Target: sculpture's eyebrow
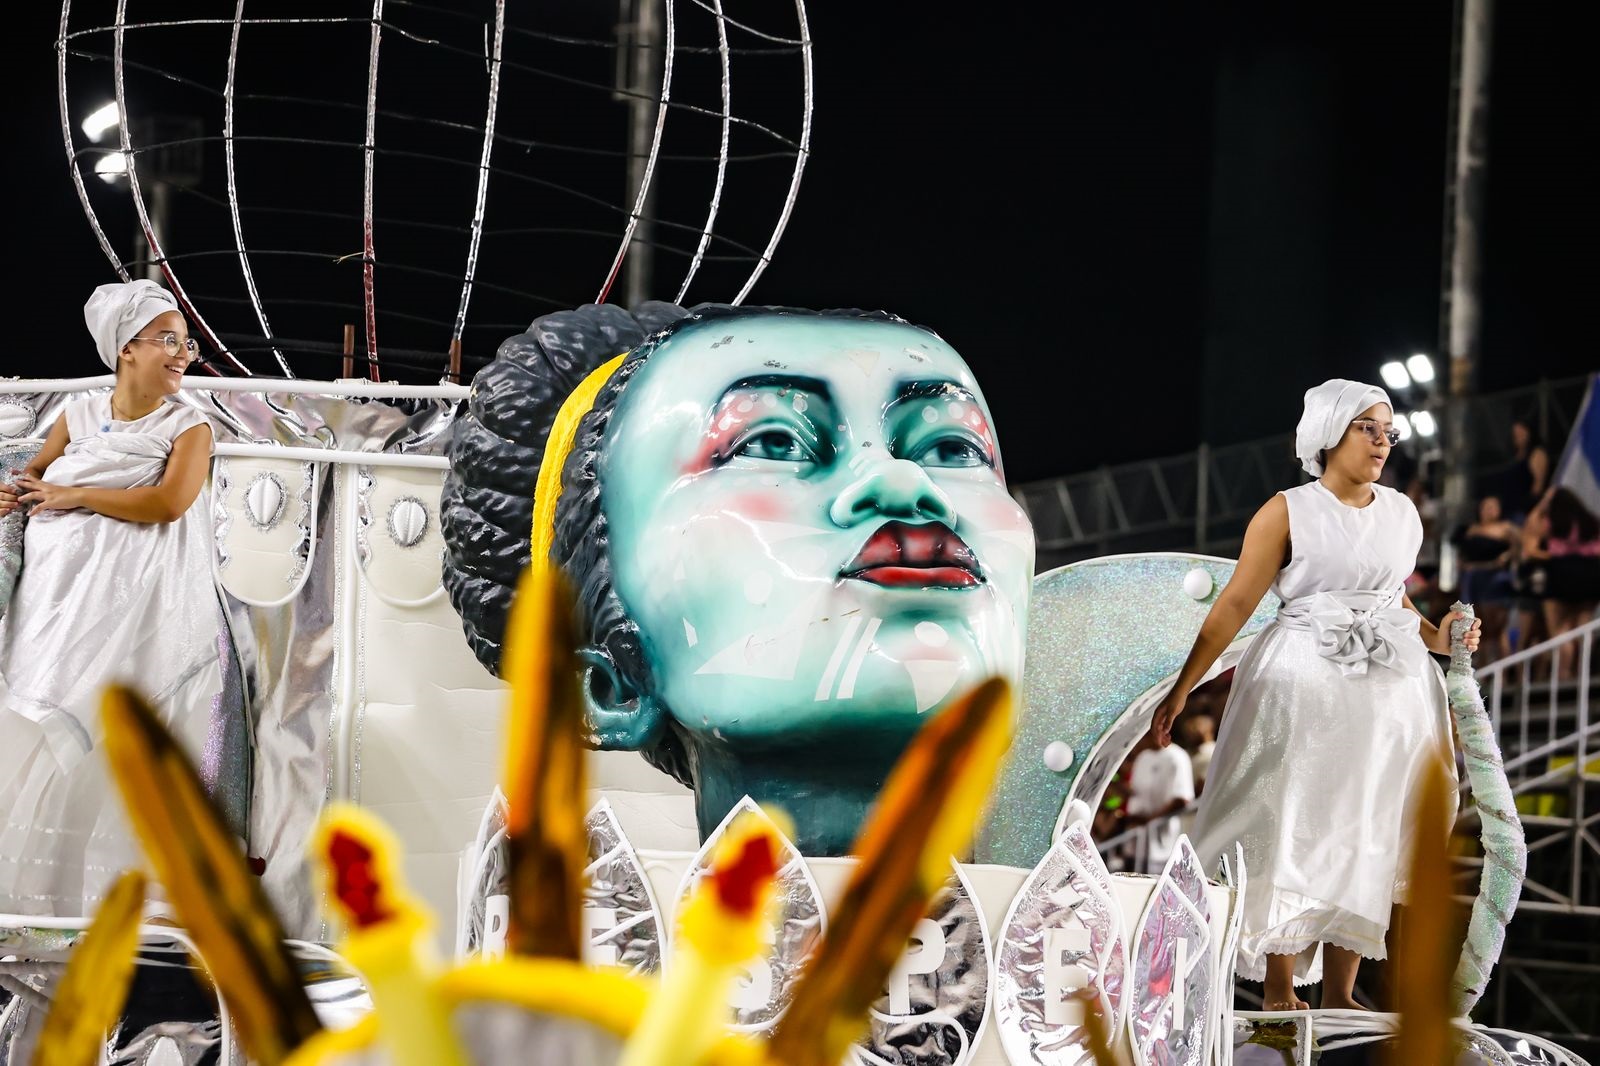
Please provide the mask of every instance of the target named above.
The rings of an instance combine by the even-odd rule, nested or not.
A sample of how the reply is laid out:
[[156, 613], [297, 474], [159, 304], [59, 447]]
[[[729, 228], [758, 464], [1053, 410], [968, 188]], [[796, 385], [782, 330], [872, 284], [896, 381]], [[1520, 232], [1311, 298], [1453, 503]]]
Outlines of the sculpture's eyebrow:
[[924, 379], [904, 382], [896, 390], [896, 401], [913, 398], [943, 397], [973, 402], [977, 401], [975, 397], [965, 386], [956, 381], [947, 379]]
[[745, 389], [760, 388], [778, 388], [788, 391], [803, 391], [826, 400], [832, 401], [828, 384], [820, 379], [807, 376], [774, 373], [749, 376], [736, 381], [724, 390], [723, 396]]

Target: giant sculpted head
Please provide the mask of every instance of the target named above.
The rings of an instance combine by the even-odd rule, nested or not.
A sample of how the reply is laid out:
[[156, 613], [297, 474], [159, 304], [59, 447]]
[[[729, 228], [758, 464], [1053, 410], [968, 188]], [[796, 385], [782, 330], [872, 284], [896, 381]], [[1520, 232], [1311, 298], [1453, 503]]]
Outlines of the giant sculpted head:
[[610, 306], [549, 315], [509, 342], [479, 378], [455, 442], [445, 495], [446, 583], [480, 659], [495, 670], [511, 583], [528, 559], [532, 485], [554, 412], [586, 373], [625, 350], [628, 354], [598, 393], [564, 469], [551, 554], [579, 592], [590, 727], [598, 747], [633, 749], [694, 787], [702, 834], [710, 831], [743, 794], [781, 806], [795, 819], [798, 846], [811, 855], [844, 851], [908, 738], [952, 696], [993, 673], [1019, 679], [1034, 544], [1029, 521], [1006, 490], [998, 443], [983, 396], [963, 359], [935, 334], [881, 313], [645, 306], [636, 317]]

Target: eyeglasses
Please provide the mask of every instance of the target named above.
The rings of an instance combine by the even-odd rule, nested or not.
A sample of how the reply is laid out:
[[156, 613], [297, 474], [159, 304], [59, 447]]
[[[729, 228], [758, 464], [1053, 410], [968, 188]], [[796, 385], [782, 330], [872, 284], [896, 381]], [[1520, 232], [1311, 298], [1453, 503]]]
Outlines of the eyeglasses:
[[176, 357], [180, 352], [184, 353], [190, 362], [199, 359], [199, 346], [197, 341], [191, 337], [180, 338], [175, 332], [167, 331], [153, 337], [136, 336], [129, 339], [161, 344], [169, 357]]
[[1391, 447], [1396, 447], [1401, 439], [1401, 432], [1391, 425], [1386, 425], [1371, 419], [1357, 419], [1352, 421], [1351, 426], [1363, 433], [1370, 442], [1375, 445], [1386, 443]]

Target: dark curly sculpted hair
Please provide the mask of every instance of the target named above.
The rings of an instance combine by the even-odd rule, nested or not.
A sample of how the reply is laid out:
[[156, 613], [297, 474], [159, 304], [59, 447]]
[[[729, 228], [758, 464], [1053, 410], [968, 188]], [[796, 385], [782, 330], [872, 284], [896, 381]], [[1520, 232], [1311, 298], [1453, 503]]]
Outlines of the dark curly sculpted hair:
[[458, 421], [449, 451], [450, 468], [441, 497], [441, 525], [447, 548], [442, 579], [477, 659], [498, 675], [503, 636], [515, 583], [530, 561], [534, 486], [552, 424], [563, 402], [590, 372], [622, 352], [630, 353], [602, 388], [580, 425], [562, 474], [563, 489], [557, 507], [552, 558], [573, 583], [577, 596], [592, 744], [606, 749], [640, 750], [653, 765], [692, 785], [689, 748], [678, 724], [656, 693], [641, 632], [614, 591], [608, 531], [598, 467], [614, 410], [635, 373], [664, 342], [703, 325], [755, 317], [794, 316], [854, 319], [908, 325], [902, 318], [882, 312], [703, 305], [689, 311], [669, 303], [646, 303], [631, 313], [613, 305], [591, 305], [547, 315], [501, 345], [494, 360], [476, 375], [465, 415]]

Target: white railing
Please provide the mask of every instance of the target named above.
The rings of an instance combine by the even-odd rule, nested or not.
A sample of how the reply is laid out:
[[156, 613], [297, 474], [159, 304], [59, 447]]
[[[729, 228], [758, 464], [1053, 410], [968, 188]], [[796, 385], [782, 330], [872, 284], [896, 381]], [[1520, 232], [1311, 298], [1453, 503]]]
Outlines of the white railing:
[[1198, 810], [1198, 801], [1191, 801], [1187, 806], [1172, 815], [1165, 815], [1153, 821], [1128, 828], [1102, 841], [1096, 841], [1095, 845], [1110, 870], [1117, 872], [1144, 873], [1160, 873], [1148, 870], [1149, 840], [1154, 821], [1164, 821], [1169, 817], [1188, 819]]
[[[1600, 636], [1600, 618], [1567, 633], [1489, 665], [1476, 673], [1489, 715], [1502, 747], [1506, 773], [1514, 795], [1522, 799], [1520, 817], [1528, 836], [1529, 855], [1558, 848], [1569, 852], [1561, 885], [1549, 885], [1529, 876], [1525, 882], [1520, 908], [1600, 916], [1600, 899], [1583, 899], [1584, 872], [1600, 857], [1600, 811], [1589, 811], [1587, 785], [1600, 782], [1600, 766], [1588, 767], [1600, 753], [1600, 722], [1596, 722], [1591, 696], [1595, 680], [1595, 645]], [[1561, 661], [1570, 655], [1575, 659], [1575, 677], [1561, 680]], [[1477, 861], [1468, 859], [1462, 864], [1473, 867]]]

